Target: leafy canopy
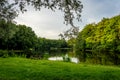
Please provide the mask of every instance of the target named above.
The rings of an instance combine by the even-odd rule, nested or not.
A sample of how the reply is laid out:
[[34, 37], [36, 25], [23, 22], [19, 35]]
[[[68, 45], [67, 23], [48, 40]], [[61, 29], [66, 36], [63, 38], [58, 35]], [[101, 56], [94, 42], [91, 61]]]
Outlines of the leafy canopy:
[[11, 21], [19, 14], [18, 11], [22, 11], [23, 12], [27, 11], [26, 6], [31, 5], [29, 6], [33, 6], [36, 10], [39, 10], [44, 7], [45, 8], [53, 10], [51, 11], [59, 10], [63, 12], [64, 12], [64, 18], [65, 24], [72, 24], [70, 25], [74, 26], [73, 21], [75, 19], [77, 19], [79, 22], [81, 15], [81, 13], [83, 6], [81, 3], [81, 1], [77, 0], [0, 0], [0, 18], [3, 19], [8, 20], [6, 21]]
[[80, 32], [77, 38], [76, 47], [76, 49], [91, 49], [95, 50], [96, 49], [101, 50], [99, 49], [104, 50], [102, 49], [106, 50], [104, 49], [109, 50], [113, 50], [120, 51], [120, 45], [119, 47], [120, 43], [120, 15], [110, 18], [103, 18], [100, 22], [96, 24], [94, 23], [86, 25], [84, 29]]

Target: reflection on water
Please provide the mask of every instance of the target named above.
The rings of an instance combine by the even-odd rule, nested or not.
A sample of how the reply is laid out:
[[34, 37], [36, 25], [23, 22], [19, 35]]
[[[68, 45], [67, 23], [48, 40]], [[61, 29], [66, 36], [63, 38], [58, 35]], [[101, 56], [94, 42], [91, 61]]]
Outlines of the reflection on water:
[[96, 64], [109, 65], [119, 65], [120, 63], [120, 54], [116, 52], [92, 52], [88, 51], [90, 52], [81, 52], [77, 53], [79, 56], [80, 61], [82, 62]]
[[79, 59], [75, 57], [72, 57], [71, 60], [71, 62], [78, 63], [79, 63]]
[[53, 51], [49, 52], [50, 56], [48, 59], [48, 60], [59, 61], [63, 61], [64, 56], [65, 57], [69, 57], [71, 62], [78, 63], [79, 63], [79, 59], [76, 57], [75, 53], [74, 53], [70, 50], [51, 50]]
[[53, 51], [49, 52], [50, 57], [47, 59], [52, 60], [56, 60], [60, 61], [58, 60], [62, 61], [63, 59], [63, 55], [64, 57], [67, 53], [70, 58], [72, 63], [73, 62], [76, 63], [80, 62], [89, 63], [95, 64], [110, 65], [120, 65], [120, 53], [114, 52], [91, 52], [93, 51], [80, 52], [76, 53], [76, 54], [69, 50], [58, 50], [60, 51], [56, 50], [57, 51]]
[[59, 61], [62, 61], [63, 59], [63, 57], [49, 57], [48, 60], [50, 60], [57, 61], [55, 60]]
[[[59, 61], [63, 61], [63, 57], [49, 57], [48, 60]], [[71, 62], [78, 63], [79, 63], [79, 59], [75, 57], [72, 57], [70, 58]]]

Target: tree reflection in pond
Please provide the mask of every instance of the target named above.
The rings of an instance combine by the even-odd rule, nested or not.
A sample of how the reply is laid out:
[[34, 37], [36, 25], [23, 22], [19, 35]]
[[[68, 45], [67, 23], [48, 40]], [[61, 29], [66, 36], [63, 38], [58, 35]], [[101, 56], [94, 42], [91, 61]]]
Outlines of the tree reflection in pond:
[[90, 51], [83, 51], [85, 52], [80, 52], [78, 55], [78, 57], [81, 63], [82, 62], [96, 64], [109, 65], [119, 65], [120, 63], [120, 54], [116, 52], [96, 52], [92, 51], [94, 52]]

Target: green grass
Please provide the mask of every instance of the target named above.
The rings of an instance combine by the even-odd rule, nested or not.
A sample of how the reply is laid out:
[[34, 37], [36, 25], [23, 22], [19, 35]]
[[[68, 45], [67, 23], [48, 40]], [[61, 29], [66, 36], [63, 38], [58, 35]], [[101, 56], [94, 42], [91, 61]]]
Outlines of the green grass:
[[0, 58], [0, 80], [120, 80], [120, 67], [114, 66], [109, 66], [95, 65], [79, 64], [70, 63], [64, 62], [51, 61], [43, 60], [34, 60], [23, 58]]

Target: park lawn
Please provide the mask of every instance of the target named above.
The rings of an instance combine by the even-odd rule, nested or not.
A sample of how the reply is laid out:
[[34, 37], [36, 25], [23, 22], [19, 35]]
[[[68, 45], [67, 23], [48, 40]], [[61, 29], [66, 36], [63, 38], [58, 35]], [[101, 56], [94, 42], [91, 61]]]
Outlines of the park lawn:
[[84, 64], [82, 63], [78, 64], [67, 62], [54, 61], [42, 60], [35, 60], [23, 58], [0, 58], [0, 80], [120, 80], [120, 67], [114, 66], [108, 66], [96, 65]]

